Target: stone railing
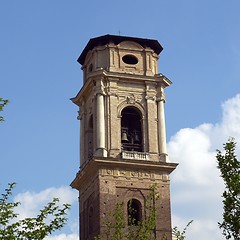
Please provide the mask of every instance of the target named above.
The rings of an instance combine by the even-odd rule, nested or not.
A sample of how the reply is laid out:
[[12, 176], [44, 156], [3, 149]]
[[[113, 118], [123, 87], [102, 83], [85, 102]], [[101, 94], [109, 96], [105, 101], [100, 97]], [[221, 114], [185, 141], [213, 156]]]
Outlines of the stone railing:
[[149, 153], [142, 152], [126, 151], [122, 151], [122, 158], [124, 159], [128, 159], [143, 160], [147, 160], [151, 159], [149, 157]]

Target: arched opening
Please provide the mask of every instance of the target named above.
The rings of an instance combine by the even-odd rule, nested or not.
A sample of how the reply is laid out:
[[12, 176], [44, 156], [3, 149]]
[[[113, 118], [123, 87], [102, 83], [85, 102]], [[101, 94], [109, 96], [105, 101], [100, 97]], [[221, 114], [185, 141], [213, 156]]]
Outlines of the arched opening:
[[139, 201], [136, 199], [132, 199], [130, 200], [129, 200], [127, 204], [128, 210], [128, 225], [131, 226], [129, 225], [134, 225], [134, 226], [138, 225], [142, 218], [142, 209], [140, 201]]
[[134, 151], [141, 152], [143, 151], [142, 144], [142, 129], [141, 122], [142, 116], [139, 110], [134, 107], [127, 107], [122, 110], [121, 117], [121, 139], [122, 149], [126, 151]]

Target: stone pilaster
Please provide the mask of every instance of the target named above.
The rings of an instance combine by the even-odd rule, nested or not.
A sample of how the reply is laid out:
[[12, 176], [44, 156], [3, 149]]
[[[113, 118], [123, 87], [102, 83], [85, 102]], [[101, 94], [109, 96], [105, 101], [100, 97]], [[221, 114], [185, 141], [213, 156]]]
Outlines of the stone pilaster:
[[148, 135], [148, 149], [149, 153], [156, 154], [158, 153], [158, 135], [156, 130], [157, 128], [157, 112], [156, 97], [156, 93], [155, 86], [153, 85], [147, 85], [146, 88], [146, 97], [145, 95], [147, 110], [147, 115]]

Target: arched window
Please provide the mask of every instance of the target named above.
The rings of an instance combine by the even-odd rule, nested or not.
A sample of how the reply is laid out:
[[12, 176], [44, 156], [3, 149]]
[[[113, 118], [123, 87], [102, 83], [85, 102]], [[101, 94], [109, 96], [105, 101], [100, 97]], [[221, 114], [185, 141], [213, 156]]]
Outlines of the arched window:
[[136, 199], [132, 199], [130, 200], [129, 200], [127, 204], [128, 214], [128, 225], [136, 225], [134, 226], [138, 225], [142, 218], [142, 209], [140, 201], [139, 201]]
[[143, 151], [142, 144], [142, 129], [141, 122], [142, 116], [140, 112], [137, 108], [133, 107], [127, 107], [122, 110], [121, 117], [121, 139], [122, 149], [128, 151], [134, 151], [141, 152]]

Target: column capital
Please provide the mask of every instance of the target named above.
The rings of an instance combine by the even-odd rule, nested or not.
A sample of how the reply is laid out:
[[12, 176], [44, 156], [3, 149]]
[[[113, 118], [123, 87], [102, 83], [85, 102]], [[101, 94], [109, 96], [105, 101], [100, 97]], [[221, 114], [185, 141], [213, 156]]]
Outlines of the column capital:
[[102, 80], [96, 81], [95, 82], [94, 86], [95, 84], [94, 91], [94, 96], [98, 95], [99, 94], [105, 96], [106, 94], [105, 87], [103, 83], [103, 78], [100, 79]]
[[106, 94], [104, 88], [100, 87], [101, 88], [95, 88], [94, 91], [94, 96], [100, 95], [105, 96], [106, 96]]
[[85, 111], [85, 102], [84, 98], [82, 98], [80, 99], [81, 103], [81, 107], [80, 105], [77, 118], [79, 120], [82, 120], [84, 114], [86, 114]]
[[165, 104], [166, 101], [165, 94], [163, 89], [161, 89], [161, 91], [157, 93], [157, 96], [156, 101], [158, 102], [163, 101]]
[[84, 115], [86, 115], [86, 111], [85, 108], [81, 107], [79, 111], [78, 110], [78, 114], [77, 118], [78, 120], [82, 120]]
[[148, 95], [146, 95], [145, 98], [147, 100], [156, 101], [157, 99], [157, 97], [153, 95], [154, 96]]
[[83, 114], [80, 109], [78, 112], [77, 120], [82, 120]]

